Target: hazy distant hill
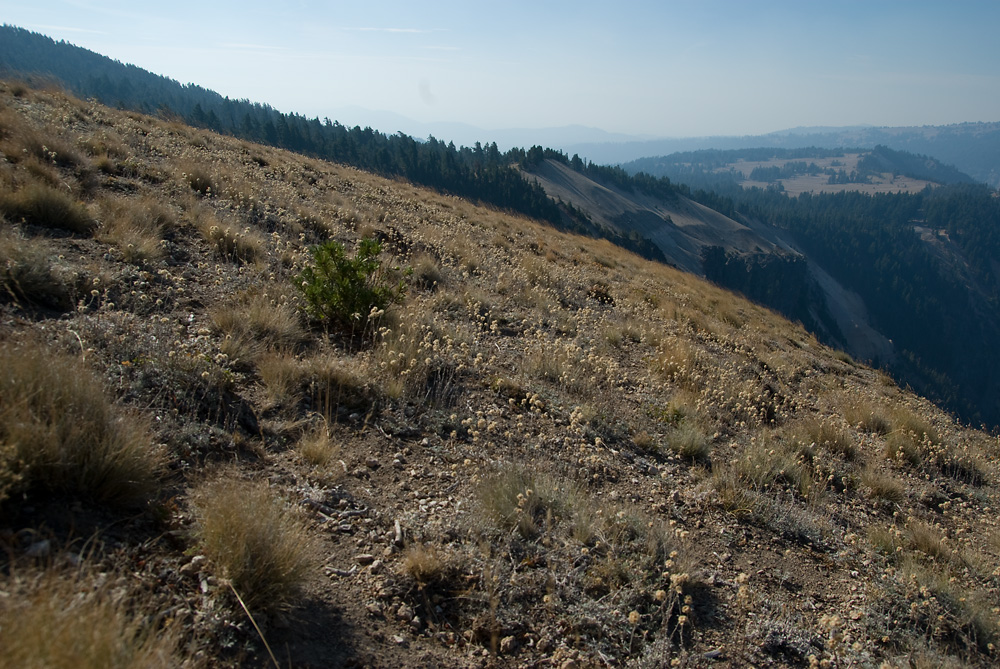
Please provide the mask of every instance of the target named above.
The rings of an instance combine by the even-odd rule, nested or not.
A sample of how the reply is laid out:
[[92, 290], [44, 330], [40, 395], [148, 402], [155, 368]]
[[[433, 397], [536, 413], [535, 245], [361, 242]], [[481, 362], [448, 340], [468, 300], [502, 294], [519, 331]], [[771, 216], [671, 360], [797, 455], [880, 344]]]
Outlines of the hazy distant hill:
[[685, 138], [619, 143], [584, 143], [561, 147], [571, 156], [574, 152], [600, 163], [624, 163], [646, 157], [708, 149], [725, 150], [764, 147], [791, 149], [812, 147], [871, 149], [878, 145], [933, 157], [946, 164], [950, 164], [979, 181], [995, 187], [1000, 186], [1000, 122], [979, 122], [939, 126], [907, 127], [852, 127], [820, 132], [785, 131], [758, 136]]
[[663, 177], [695, 187], [716, 190], [738, 185], [744, 188], [757, 187], [775, 188], [794, 195], [803, 192], [829, 192], [852, 190], [870, 193], [883, 193], [907, 191], [916, 192], [928, 185], [976, 183], [972, 177], [932, 157], [893, 149], [879, 145], [872, 149], [811, 147], [791, 149], [764, 147], [725, 150], [711, 149], [675, 153], [666, 156], [648, 157], [624, 163], [621, 167], [631, 174], [644, 173], [657, 177]]

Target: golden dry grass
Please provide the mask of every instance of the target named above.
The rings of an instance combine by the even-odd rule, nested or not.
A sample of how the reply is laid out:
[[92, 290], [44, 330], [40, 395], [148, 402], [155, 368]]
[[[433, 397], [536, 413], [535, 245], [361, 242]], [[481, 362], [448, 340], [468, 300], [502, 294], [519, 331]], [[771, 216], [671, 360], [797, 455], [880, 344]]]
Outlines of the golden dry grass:
[[147, 422], [134, 413], [121, 410], [107, 400], [100, 383], [86, 367], [77, 360], [36, 345], [13, 346], [8, 344], [0, 347], [0, 441], [9, 447], [8, 459], [0, 467], [16, 473], [24, 487], [78, 495], [104, 502], [127, 504], [138, 502], [156, 493], [164, 455], [151, 440]]
[[200, 485], [191, 495], [197, 519], [196, 533], [199, 547], [209, 559], [216, 573], [229, 581], [251, 611], [278, 611], [289, 608], [317, 566], [313, 563], [315, 542], [301, 513], [291, 507], [264, 483], [223, 477]]
[[185, 657], [183, 651], [183, 632], [177, 620], [158, 613], [148, 595], [132, 593], [125, 587], [117, 589], [106, 582], [102, 584], [91, 568], [77, 570], [55, 569], [40, 571], [29, 569], [17, 572], [3, 583], [4, 593], [0, 600], [0, 646], [3, 650], [0, 666], [23, 669], [145, 669], [201, 666], [200, 662]]

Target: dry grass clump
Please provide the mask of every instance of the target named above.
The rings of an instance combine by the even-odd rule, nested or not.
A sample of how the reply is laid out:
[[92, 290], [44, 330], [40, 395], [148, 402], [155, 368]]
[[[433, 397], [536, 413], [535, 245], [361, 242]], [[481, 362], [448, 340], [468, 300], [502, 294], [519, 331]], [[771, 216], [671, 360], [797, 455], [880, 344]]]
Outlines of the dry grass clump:
[[399, 399], [404, 398], [446, 407], [454, 400], [460, 370], [466, 361], [466, 347], [453, 332], [425, 320], [411, 309], [398, 317], [398, 321], [378, 328], [376, 335], [376, 344], [374, 364], [378, 372], [381, 390], [390, 398]]
[[78, 234], [90, 234], [98, 225], [84, 205], [75, 201], [67, 194], [55, 188], [36, 183], [32, 183], [15, 192], [0, 193], [0, 213], [13, 221], [51, 229], [59, 229]]
[[946, 442], [945, 435], [925, 418], [908, 407], [900, 406], [893, 412], [894, 428], [886, 438], [885, 454], [888, 459], [906, 464], [929, 474], [942, 474], [962, 482], [980, 486], [987, 481], [987, 474], [981, 461], [981, 454], [977, 449]]
[[[22, 237], [10, 228], [0, 228], [0, 291], [16, 303], [36, 305], [66, 311], [74, 307], [74, 299], [82, 282], [81, 276], [67, 265], [57, 261], [56, 254], [44, 240]], [[0, 217], [0, 226], [7, 226], [6, 222]]]
[[891, 431], [893, 423], [890, 414], [882, 403], [866, 398], [855, 398], [845, 402], [842, 406], [843, 418], [851, 425], [857, 427], [860, 431], [886, 435]]
[[378, 396], [368, 384], [370, 374], [364, 362], [355, 357], [342, 357], [331, 353], [303, 359], [279, 351], [261, 355], [257, 360], [257, 372], [264, 385], [269, 401], [290, 410], [303, 408], [317, 413], [330, 423], [336, 423], [342, 415], [369, 411]]
[[1000, 639], [994, 604], [981, 591], [973, 592], [964, 588], [947, 565], [933, 564], [907, 556], [901, 562], [896, 578], [888, 580], [883, 592], [873, 600], [878, 615], [872, 617], [878, 620], [887, 620], [886, 630], [879, 630], [900, 650], [912, 648], [915, 643], [926, 642], [933, 650], [959, 656], [976, 651], [995, 659], [997, 643]]
[[160, 259], [164, 256], [163, 239], [164, 231], [175, 225], [175, 219], [171, 212], [159, 202], [150, 198], [135, 202], [119, 197], [107, 197], [100, 201], [101, 217], [101, 224], [96, 234], [98, 239], [116, 246], [126, 262], [139, 264]]
[[900, 480], [890, 475], [884, 474], [871, 466], [863, 470], [860, 476], [860, 482], [868, 491], [868, 496], [872, 499], [893, 506], [901, 504], [906, 498], [906, 488]]
[[697, 351], [694, 346], [685, 339], [678, 337], [671, 337], [662, 342], [659, 353], [653, 364], [655, 370], [669, 380], [684, 386], [691, 384], [696, 373]]
[[169, 668], [195, 665], [182, 655], [180, 627], [174, 620], [154, 614], [154, 604], [144, 594], [131, 597], [122, 589], [113, 589], [108, 583], [100, 584], [87, 570], [73, 571], [52, 570], [45, 572], [15, 572], [3, 585], [4, 594], [0, 599], [0, 648], [4, 648], [0, 664], [22, 669], [125, 669]]
[[522, 368], [522, 372], [529, 377], [551, 383], [577, 397], [590, 397], [608, 382], [607, 375], [601, 371], [600, 361], [596, 355], [571, 339], [550, 339], [544, 332], [538, 331], [534, 336], [526, 335]]
[[265, 245], [263, 237], [248, 227], [241, 229], [237, 226], [222, 222], [212, 214], [203, 211], [197, 217], [197, 227], [206, 241], [212, 246], [219, 257], [230, 262], [246, 264], [252, 264], [261, 261], [265, 254]]
[[341, 450], [339, 444], [332, 439], [326, 425], [321, 423], [308, 430], [301, 436], [296, 445], [296, 450], [307, 463], [318, 467], [325, 467], [339, 457]]
[[488, 477], [478, 486], [477, 497], [484, 515], [491, 525], [502, 531], [514, 530], [527, 539], [536, 537], [546, 524], [550, 525], [569, 510], [566, 505], [567, 495], [560, 493], [559, 487], [547, 478], [537, 477], [532, 473], [519, 467], [514, 467]]
[[441, 581], [447, 571], [448, 564], [440, 551], [432, 545], [424, 544], [411, 544], [407, 549], [401, 565], [402, 572], [414, 579], [418, 586], [422, 589]]
[[708, 462], [711, 451], [711, 442], [707, 435], [698, 426], [685, 421], [668, 431], [666, 438], [666, 443], [669, 449], [684, 459], [693, 462]]
[[256, 360], [257, 373], [264, 386], [268, 400], [274, 405], [285, 405], [297, 401], [301, 395], [304, 383], [305, 374], [301, 361], [293, 355], [279, 352], [261, 354]]
[[270, 611], [288, 609], [313, 570], [313, 553], [315, 541], [302, 514], [275, 495], [266, 483], [223, 478], [202, 485], [192, 492], [192, 502], [197, 520], [196, 532], [199, 548], [209, 559], [220, 576], [227, 579], [250, 609]]
[[830, 417], [820, 418], [813, 416], [808, 416], [795, 424], [790, 431], [790, 437], [805, 446], [815, 446], [841, 456], [850, 461], [855, 460], [859, 455], [853, 434], [842, 426], [837, 424]]
[[0, 469], [16, 472], [24, 487], [77, 494], [103, 502], [127, 504], [146, 498], [155, 492], [163, 461], [161, 451], [151, 443], [147, 423], [139, 417], [117, 409], [107, 400], [99, 382], [86, 367], [77, 360], [31, 345], [16, 347], [8, 344], [0, 348], [0, 442], [9, 447], [8, 460], [0, 465]]
[[828, 519], [817, 514], [810, 504], [822, 489], [814, 481], [809, 451], [803, 451], [797, 444], [777, 439], [768, 433], [751, 437], [751, 442], [734, 459], [713, 466], [712, 481], [722, 507], [739, 516], [776, 532], [793, 540], [818, 546], [824, 543], [830, 530]]
[[440, 266], [430, 254], [424, 253], [416, 257], [411, 265], [413, 272], [410, 278], [414, 285], [423, 290], [436, 290], [440, 287], [444, 280]]
[[36, 129], [28, 125], [16, 114], [6, 111], [0, 119], [0, 139], [7, 139], [0, 148], [10, 162], [19, 163], [29, 161], [65, 168], [81, 167], [85, 161], [75, 148], [63, 140], [53, 128]]
[[182, 173], [182, 177], [192, 190], [204, 196], [210, 196], [216, 189], [215, 182], [211, 174], [201, 166], [191, 165], [186, 167]]
[[306, 339], [306, 333], [300, 320], [298, 312], [286, 299], [276, 298], [264, 292], [253, 291], [239, 295], [210, 310], [210, 316], [215, 327], [224, 337], [221, 350], [232, 360], [250, 361], [265, 352], [287, 352], [293, 350]]

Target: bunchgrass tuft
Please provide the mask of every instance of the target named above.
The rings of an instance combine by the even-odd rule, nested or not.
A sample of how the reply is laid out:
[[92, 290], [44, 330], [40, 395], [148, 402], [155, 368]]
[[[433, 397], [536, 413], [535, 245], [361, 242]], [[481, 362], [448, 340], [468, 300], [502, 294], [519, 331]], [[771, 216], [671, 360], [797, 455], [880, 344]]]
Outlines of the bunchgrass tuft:
[[289, 352], [305, 340], [306, 335], [297, 311], [286, 301], [280, 301], [262, 292], [252, 292], [241, 296], [217, 307], [210, 312], [215, 327], [225, 337], [222, 349], [230, 358], [248, 360], [266, 352]]
[[0, 599], [0, 665], [22, 669], [151, 669], [198, 665], [185, 661], [181, 651], [180, 625], [156, 612], [155, 605], [147, 595], [140, 594], [130, 597], [106, 583], [102, 584], [84, 570], [74, 571], [52, 570], [40, 573], [33, 570], [27, 573], [17, 572], [2, 584], [3, 595]]
[[202, 484], [193, 493], [192, 498], [197, 520], [196, 534], [200, 550], [210, 559], [219, 576], [227, 579], [251, 611], [278, 611], [290, 608], [313, 568], [314, 540], [308, 530], [304, 516], [280, 497], [265, 483], [226, 478]]
[[[51, 249], [44, 239], [21, 237], [10, 229], [0, 229], [0, 300], [10, 299], [20, 306], [36, 305], [68, 312], [74, 305], [74, 299], [82, 277], [68, 265], [57, 261], [57, 253]], [[0, 218], [0, 227], [7, 224]]]
[[10, 220], [51, 229], [59, 229], [79, 234], [90, 234], [97, 227], [97, 223], [87, 210], [85, 206], [75, 201], [67, 194], [52, 187], [33, 183], [15, 192], [0, 194], [0, 212]]
[[8, 458], [0, 467], [17, 473], [23, 486], [78, 495], [107, 503], [130, 504], [151, 496], [158, 488], [158, 477], [163, 464], [162, 452], [151, 443], [147, 424], [139, 416], [120, 410], [108, 401], [99, 382], [87, 368], [78, 360], [31, 345], [17, 347], [6, 345], [0, 348], [0, 442], [8, 447]]

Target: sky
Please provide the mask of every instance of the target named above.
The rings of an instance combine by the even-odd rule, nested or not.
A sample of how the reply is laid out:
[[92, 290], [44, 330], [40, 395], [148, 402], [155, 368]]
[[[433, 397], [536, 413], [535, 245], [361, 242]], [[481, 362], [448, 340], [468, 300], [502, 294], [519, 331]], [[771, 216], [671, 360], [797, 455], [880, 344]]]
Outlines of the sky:
[[282, 111], [323, 118], [349, 107], [388, 111], [422, 122], [461, 122], [485, 129], [536, 128], [581, 125], [616, 133], [660, 137], [761, 134], [801, 126], [928, 125], [1000, 120], [1000, 1], [846, 0], [757, 0], [564, 1], [534, 0], [432, 2], [363, 0], [319, 2], [301, 0], [233, 1], [0, 0], [0, 22], [36, 31], [186, 83], [194, 83], [230, 97], [266, 103]]

